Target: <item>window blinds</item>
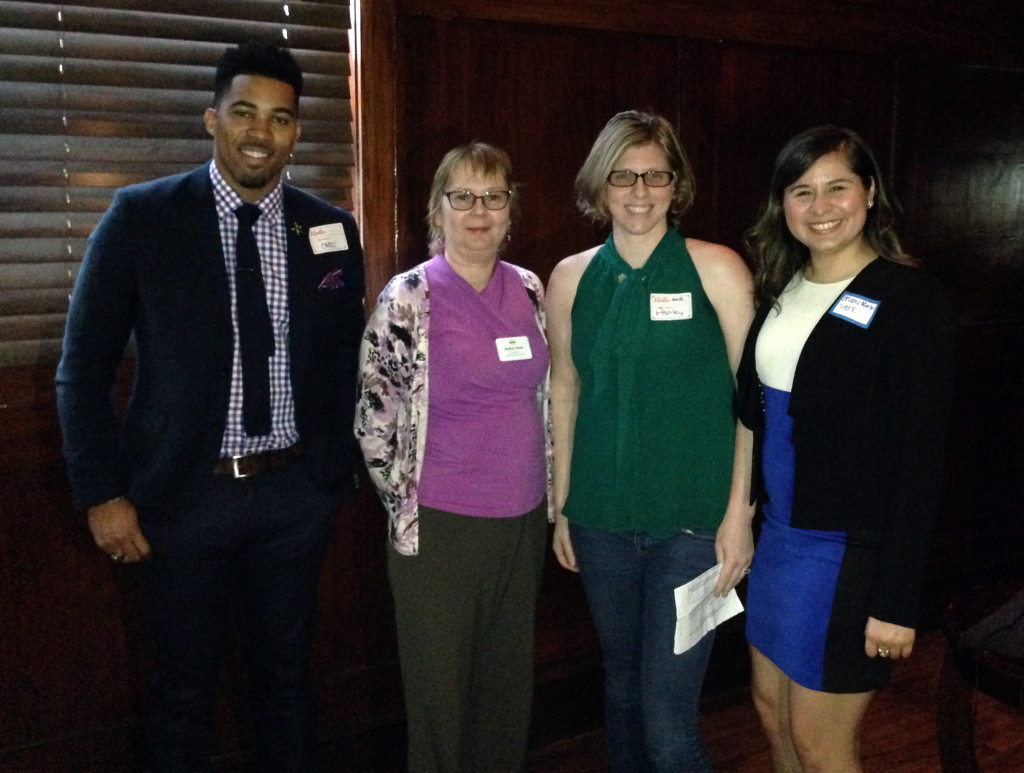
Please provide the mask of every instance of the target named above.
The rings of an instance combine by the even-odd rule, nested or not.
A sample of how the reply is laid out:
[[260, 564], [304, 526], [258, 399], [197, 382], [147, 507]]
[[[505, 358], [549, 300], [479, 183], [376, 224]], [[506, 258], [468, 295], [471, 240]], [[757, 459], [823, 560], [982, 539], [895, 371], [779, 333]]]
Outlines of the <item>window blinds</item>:
[[282, 3], [276, 0], [133, 0], [131, 4], [88, 0], [66, 3], [0, 0], [0, 366], [57, 361], [68, 301], [88, 237], [119, 187], [194, 168], [210, 158], [213, 144], [204, 127], [202, 113], [211, 102], [215, 64], [227, 46], [252, 38], [268, 39], [290, 49], [304, 71], [305, 85], [299, 113], [304, 130], [284, 179], [336, 204], [351, 208], [353, 150], [349, 47], [350, 10], [348, 0]]

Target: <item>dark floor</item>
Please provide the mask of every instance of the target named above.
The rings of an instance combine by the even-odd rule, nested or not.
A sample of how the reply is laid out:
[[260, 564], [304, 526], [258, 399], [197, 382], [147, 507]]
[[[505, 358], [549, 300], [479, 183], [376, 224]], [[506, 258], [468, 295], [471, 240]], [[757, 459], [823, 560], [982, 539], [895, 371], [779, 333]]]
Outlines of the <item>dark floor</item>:
[[[911, 660], [897, 663], [892, 681], [873, 701], [863, 728], [864, 768], [867, 773], [923, 773], [940, 770], [935, 720], [938, 678], [946, 647], [942, 634], [937, 631], [923, 633]], [[607, 770], [600, 724], [601, 705], [600, 686], [592, 679], [560, 682], [541, 688], [537, 703], [549, 707], [545, 717], [538, 719], [531, 745], [529, 773], [587, 773]], [[703, 702], [704, 734], [715, 768], [720, 773], [765, 773], [771, 769], [767, 746], [745, 688], [722, 689]], [[1024, 773], [1024, 715], [980, 694], [976, 699], [977, 720], [976, 749], [981, 772]], [[404, 770], [404, 742], [401, 727], [394, 727], [360, 738], [351, 752], [349, 770], [383, 772]]]

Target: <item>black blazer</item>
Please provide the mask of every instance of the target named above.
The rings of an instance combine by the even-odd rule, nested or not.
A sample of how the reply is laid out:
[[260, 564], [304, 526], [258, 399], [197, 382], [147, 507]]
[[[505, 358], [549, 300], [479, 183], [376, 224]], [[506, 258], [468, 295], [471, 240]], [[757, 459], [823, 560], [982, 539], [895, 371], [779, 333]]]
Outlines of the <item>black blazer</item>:
[[[168, 517], [194, 500], [211, 474], [217, 458], [226, 421], [233, 351], [229, 290], [209, 168], [207, 164], [195, 171], [121, 189], [90, 238], [71, 301], [56, 385], [64, 448], [76, 506], [84, 508], [124, 495], [136, 505], [142, 519]], [[358, 348], [363, 327], [364, 280], [361, 245], [351, 214], [290, 186], [285, 186], [283, 205], [287, 235], [291, 375], [297, 425], [304, 451], [303, 460], [317, 481], [340, 498], [352, 495], [361, 458], [352, 437]], [[132, 394], [122, 423], [115, 415], [111, 386], [131, 335], [137, 347]], [[313, 226], [342, 222], [348, 248], [314, 255], [308, 235]]]
[[[953, 318], [946, 294], [939, 282], [923, 272], [879, 258], [864, 268], [844, 290], [880, 302], [874, 318], [867, 329], [826, 313], [812, 331], [800, 355], [790, 397], [795, 463], [792, 523], [797, 528], [847, 531], [848, 539], [881, 546], [877, 580], [870, 592], [868, 614], [882, 621], [913, 627], [917, 619], [922, 576], [945, 471], [945, 439], [951, 406], [954, 359]], [[764, 402], [755, 362], [755, 343], [771, 306], [762, 303], [749, 331], [738, 375], [740, 418], [756, 434], [752, 497], [764, 498], [760, 453], [764, 429]]]

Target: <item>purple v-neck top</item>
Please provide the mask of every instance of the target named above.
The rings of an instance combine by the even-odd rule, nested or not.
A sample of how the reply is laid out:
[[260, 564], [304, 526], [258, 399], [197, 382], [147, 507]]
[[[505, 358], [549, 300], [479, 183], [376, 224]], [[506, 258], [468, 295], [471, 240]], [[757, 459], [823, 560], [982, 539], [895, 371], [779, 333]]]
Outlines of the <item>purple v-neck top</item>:
[[487, 287], [480, 293], [454, 271], [441, 254], [428, 261], [425, 272], [430, 293], [428, 411], [429, 418], [419, 488], [419, 503], [428, 507], [471, 516], [510, 517], [527, 513], [543, 500], [546, 483], [544, 437], [536, 390], [548, 371], [549, 351], [535, 318], [532, 302], [516, 270], [500, 260]]

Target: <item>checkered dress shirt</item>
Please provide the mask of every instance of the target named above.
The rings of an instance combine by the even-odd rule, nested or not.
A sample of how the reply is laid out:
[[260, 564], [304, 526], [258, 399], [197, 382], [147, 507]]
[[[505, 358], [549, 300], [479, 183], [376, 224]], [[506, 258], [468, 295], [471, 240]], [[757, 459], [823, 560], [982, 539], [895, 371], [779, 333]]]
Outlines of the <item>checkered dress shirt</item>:
[[269, 360], [272, 428], [269, 435], [247, 437], [243, 427], [242, 409], [243, 397], [241, 360], [238, 331], [235, 268], [235, 248], [238, 224], [234, 211], [244, 202], [219, 173], [215, 162], [211, 162], [210, 173], [214, 191], [226, 272], [230, 290], [234, 345], [231, 384], [227, 421], [221, 447], [221, 457], [243, 456], [286, 447], [298, 441], [290, 376], [287, 246], [283, 209], [283, 191], [281, 183], [257, 203], [262, 213], [254, 228], [255, 237], [260, 254], [262, 272], [274, 334], [275, 353]]

